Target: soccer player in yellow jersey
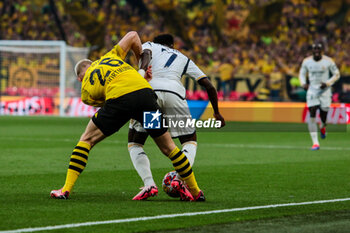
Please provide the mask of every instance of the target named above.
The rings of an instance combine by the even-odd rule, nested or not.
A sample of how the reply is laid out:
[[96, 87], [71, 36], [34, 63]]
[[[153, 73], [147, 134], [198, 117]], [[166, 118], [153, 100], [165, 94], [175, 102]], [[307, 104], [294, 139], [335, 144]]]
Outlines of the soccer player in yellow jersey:
[[[88, 159], [89, 152], [94, 145], [116, 132], [126, 123], [132, 118], [137, 120], [143, 123], [143, 118], [144, 112], [153, 112], [160, 113], [161, 111], [156, 101], [156, 96], [145, 78], [149, 78], [150, 74], [142, 69], [138, 72], [123, 60], [130, 49], [132, 50], [138, 61], [141, 57], [142, 49], [140, 38], [136, 32], [128, 32], [113, 49], [103, 56], [98, 60], [93, 62], [87, 59], [82, 60], [77, 63], [75, 70], [78, 80], [82, 82], [82, 89], [81, 97], [83, 102], [89, 105], [102, 107], [95, 114], [89, 122], [79, 141], [73, 151], [70, 161], [64, 186], [60, 189], [51, 191], [51, 197], [59, 199], [67, 199], [73, 188], [74, 184], [85, 167]], [[154, 140], [161, 151], [165, 155], [171, 160], [174, 167], [188, 186], [187, 195], [189, 201], [205, 201], [204, 195], [198, 186], [190, 164], [184, 153], [176, 146], [171, 137], [165, 128], [161, 127], [157, 129], [148, 129], [148, 132]], [[157, 195], [156, 191], [152, 190], [152, 195]]]

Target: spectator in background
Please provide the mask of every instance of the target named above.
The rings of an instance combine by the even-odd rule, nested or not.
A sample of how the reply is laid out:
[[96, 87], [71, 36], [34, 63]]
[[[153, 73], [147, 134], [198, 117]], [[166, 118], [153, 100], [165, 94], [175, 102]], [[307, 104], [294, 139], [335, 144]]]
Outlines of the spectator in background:
[[276, 66], [275, 66], [273, 70], [270, 75], [269, 81], [270, 93], [271, 101], [281, 101], [281, 93], [283, 81], [283, 76], [282, 74]]
[[218, 71], [220, 76], [220, 86], [224, 96], [224, 100], [228, 100], [229, 96], [231, 91], [230, 82], [233, 76], [234, 67], [233, 66], [231, 61], [232, 60], [227, 57], [223, 60], [225, 61], [218, 67]]

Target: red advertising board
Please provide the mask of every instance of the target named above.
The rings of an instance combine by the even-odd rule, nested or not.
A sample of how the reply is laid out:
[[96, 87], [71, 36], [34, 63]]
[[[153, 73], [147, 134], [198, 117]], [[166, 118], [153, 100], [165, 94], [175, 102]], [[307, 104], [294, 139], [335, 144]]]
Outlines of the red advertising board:
[[[327, 121], [327, 123], [332, 124], [350, 124], [350, 104], [340, 103], [342, 104], [332, 104], [328, 112]], [[308, 122], [308, 121], [310, 117], [309, 112], [307, 107], [305, 106], [303, 113], [303, 122]], [[316, 120], [319, 124], [321, 121], [319, 112], [317, 112], [316, 119]]]
[[43, 97], [39, 97], [33, 96], [35, 97], [3, 97], [1, 102], [0, 105], [0, 114], [3, 115], [52, 115], [54, 112], [55, 104], [54, 106], [53, 98]]
[[73, 97], [71, 98], [66, 98], [65, 107], [66, 105], [65, 112], [66, 116], [85, 116], [90, 117], [95, 114], [95, 113], [98, 109], [98, 108], [87, 105], [83, 103], [79, 97]]

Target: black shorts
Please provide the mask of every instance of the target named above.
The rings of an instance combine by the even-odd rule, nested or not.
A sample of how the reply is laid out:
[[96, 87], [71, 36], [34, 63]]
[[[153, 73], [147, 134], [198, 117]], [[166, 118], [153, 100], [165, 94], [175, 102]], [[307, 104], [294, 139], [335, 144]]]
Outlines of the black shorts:
[[[116, 132], [125, 124], [132, 118], [140, 122], [143, 122], [143, 116], [145, 111], [157, 111], [162, 112], [156, 101], [157, 99], [156, 95], [152, 89], [146, 88], [140, 90], [129, 93], [115, 99], [111, 99], [107, 100], [104, 106], [100, 108], [96, 114], [92, 118], [92, 120], [97, 127], [102, 131], [105, 136], [109, 136]], [[160, 129], [146, 129], [150, 136], [154, 138], [160, 136], [165, 133], [167, 129], [161, 126]]]

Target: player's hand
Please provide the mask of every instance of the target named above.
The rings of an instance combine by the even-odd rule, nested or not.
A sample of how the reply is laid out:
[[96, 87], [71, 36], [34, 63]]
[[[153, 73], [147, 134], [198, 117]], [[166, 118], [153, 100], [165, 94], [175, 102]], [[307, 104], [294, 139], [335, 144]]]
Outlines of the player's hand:
[[308, 90], [309, 86], [309, 84], [304, 84], [303, 87], [304, 90]]
[[146, 71], [144, 79], [145, 78], [148, 82], [152, 80], [152, 66], [149, 66]]
[[323, 82], [322, 82], [320, 87], [322, 90], [326, 88], [327, 88], [327, 84]]
[[226, 125], [225, 121], [223, 117], [220, 113], [215, 113], [212, 115], [216, 118], [215, 119], [220, 121], [221, 123], [221, 127], [220, 128], [224, 127]]

